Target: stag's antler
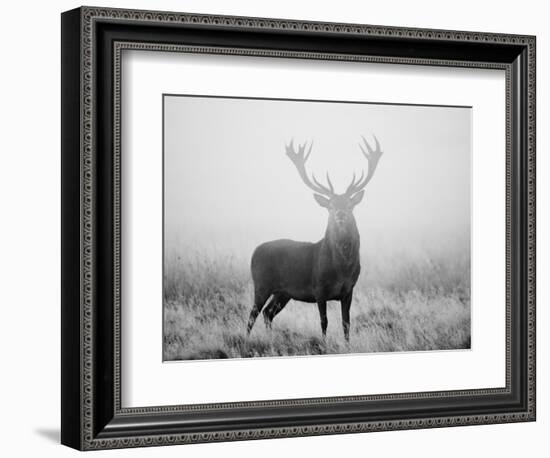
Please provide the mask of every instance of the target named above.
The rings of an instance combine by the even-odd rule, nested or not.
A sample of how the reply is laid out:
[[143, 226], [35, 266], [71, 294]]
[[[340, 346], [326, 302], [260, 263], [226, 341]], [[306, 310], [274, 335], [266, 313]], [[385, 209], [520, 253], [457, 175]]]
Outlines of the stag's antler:
[[382, 155], [382, 152], [377, 138], [373, 135], [375, 142], [375, 149], [372, 148], [364, 137], [361, 137], [364, 143], [364, 147], [359, 142], [359, 146], [368, 163], [368, 172], [365, 178], [363, 170], [360, 177], [356, 183], [355, 178], [355, 173], [351, 182], [344, 195], [351, 196], [364, 188], [370, 181], [376, 169], [379, 160]]
[[305, 168], [305, 164], [311, 153], [313, 142], [311, 143], [307, 153], [305, 151], [307, 143], [298, 146], [298, 152], [295, 151], [292, 139], [289, 145], [286, 145], [286, 153], [295, 166], [303, 182], [311, 189], [315, 192], [326, 196], [331, 197], [335, 195], [333, 186], [327, 171], [327, 176], [328, 188], [317, 181], [316, 177], [312, 174], [313, 182], [310, 180]]

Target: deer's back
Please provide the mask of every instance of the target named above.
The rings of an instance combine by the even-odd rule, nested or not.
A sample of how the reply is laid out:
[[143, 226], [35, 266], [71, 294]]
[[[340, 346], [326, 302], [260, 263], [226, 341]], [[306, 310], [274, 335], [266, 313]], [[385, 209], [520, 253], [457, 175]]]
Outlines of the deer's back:
[[264, 243], [258, 246], [252, 255], [251, 266], [252, 277], [256, 288], [260, 288], [274, 292], [284, 292], [294, 299], [305, 301], [313, 301], [312, 280], [312, 267], [318, 244], [307, 242], [301, 242], [285, 239], [281, 239]]

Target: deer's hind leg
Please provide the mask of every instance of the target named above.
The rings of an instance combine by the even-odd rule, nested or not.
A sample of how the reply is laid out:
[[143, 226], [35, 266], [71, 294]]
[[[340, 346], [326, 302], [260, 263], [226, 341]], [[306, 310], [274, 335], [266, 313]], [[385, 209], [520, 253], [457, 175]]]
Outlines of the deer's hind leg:
[[281, 312], [290, 300], [290, 296], [289, 296], [284, 293], [275, 293], [270, 301], [263, 311], [263, 315], [265, 324], [268, 329], [271, 329], [273, 320], [278, 313]]
[[255, 322], [257, 317], [267, 301], [271, 294], [272, 293], [256, 287], [254, 297], [254, 304], [250, 313], [250, 314], [247, 326], [247, 335], [250, 334], [252, 328]]

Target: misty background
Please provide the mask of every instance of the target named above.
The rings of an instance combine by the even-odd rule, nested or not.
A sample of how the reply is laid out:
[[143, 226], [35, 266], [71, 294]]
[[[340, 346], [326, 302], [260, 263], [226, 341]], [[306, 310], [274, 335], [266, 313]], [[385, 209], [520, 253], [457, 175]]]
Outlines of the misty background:
[[315, 242], [324, 236], [328, 212], [315, 202], [311, 191], [302, 182], [294, 166], [285, 154], [285, 144], [294, 139], [295, 145], [314, 141], [312, 153], [306, 165], [308, 171], [324, 183], [327, 170], [338, 194], [344, 192], [354, 174], [369, 168], [358, 146], [362, 135], [374, 146], [373, 134], [377, 136], [384, 153], [373, 178], [366, 188], [365, 197], [354, 211], [361, 239], [361, 250], [379, 258], [428, 252], [442, 252], [469, 249], [470, 226], [471, 108], [301, 101], [241, 99], [165, 95], [164, 100], [164, 181], [165, 255], [204, 251], [216, 255], [231, 255], [248, 260], [257, 244], [282, 237]]

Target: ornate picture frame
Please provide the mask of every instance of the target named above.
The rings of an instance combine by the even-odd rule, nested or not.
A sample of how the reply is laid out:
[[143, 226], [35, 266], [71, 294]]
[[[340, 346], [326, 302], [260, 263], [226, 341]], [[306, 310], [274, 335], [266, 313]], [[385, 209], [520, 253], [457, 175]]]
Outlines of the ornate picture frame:
[[[535, 421], [535, 94], [535, 37], [529, 36], [256, 18], [83, 7], [62, 14], [62, 444], [81, 450], [85, 450], [376, 431], [529, 421]], [[358, 395], [126, 408], [121, 401], [121, 239], [121, 65], [121, 54], [125, 49], [185, 53], [381, 63], [504, 70], [506, 77], [506, 211], [506, 323], [506, 386], [463, 390]]]

